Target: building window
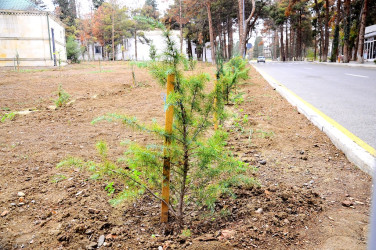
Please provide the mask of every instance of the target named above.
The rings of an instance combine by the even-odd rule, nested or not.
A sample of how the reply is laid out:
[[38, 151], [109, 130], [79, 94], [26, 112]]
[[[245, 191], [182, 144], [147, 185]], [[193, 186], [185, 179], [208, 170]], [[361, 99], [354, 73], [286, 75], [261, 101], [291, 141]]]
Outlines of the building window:
[[101, 54], [101, 47], [99, 46], [95, 46], [95, 53], [97, 54]]

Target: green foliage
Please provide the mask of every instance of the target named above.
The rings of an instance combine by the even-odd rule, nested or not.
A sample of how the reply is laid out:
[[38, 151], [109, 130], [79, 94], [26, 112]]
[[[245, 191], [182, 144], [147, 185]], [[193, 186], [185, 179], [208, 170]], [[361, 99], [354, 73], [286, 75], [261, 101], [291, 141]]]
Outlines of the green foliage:
[[105, 189], [108, 193], [110, 195], [114, 193], [115, 192], [115, 188], [113, 187], [114, 183], [115, 182], [111, 182], [109, 183], [108, 183], [106, 187], [105, 188]]
[[7, 120], [13, 121], [15, 119], [16, 115], [16, 113], [14, 112], [10, 112], [12, 113], [7, 113], [2, 116], [0, 120], [1, 123], [2, 121], [2, 123], [6, 121]]
[[182, 61], [184, 70], [187, 71], [193, 71], [195, 68], [197, 64], [197, 61], [192, 58], [187, 58], [184, 56], [182, 56]]
[[56, 107], [62, 107], [68, 103], [70, 98], [70, 95], [66, 92], [65, 91], [62, 87], [61, 83], [58, 88], [58, 99], [55, 100], [55, 103]]
[[79, 45], [76, 41], [74, 37], [75, 36], [69, 36], [67, 39], [66, 47], [67, 53], [67, 58], [71, 60], [74, 63], [80, 63], [79, 59], [80, 53], [81, 55], [81, 50]]
[[[170, 160], [171, 168], [170, 185], [171, 189], [169, 209], [181, 222], [184, 216], [185, 204], [214, 211], [215, 203], [220, 196], [227, 195], [233, 196], [233, 187], [254, 185], [256, 181], [248, 174], [255, 169], [244, 162], [237, 160], [226, 147], [227, 135], [224, 131], [218, 130], [212, 135], [208, 135], [208, 129], [213, 127], [212, 119], [215, 109], [213, 105], [214, 99], [217, 95], [218, 88], [209, 93], [204, 89], [210, 78], [207, 74], [202, 74], [184, 77], [179, 70], [182, 59], [169, 32], [162, 25], [167, 47], [163, 54], [164, 62], [155, 62], [150, 65], [151, 72], [158, 80], [165, 87], [167, 74], [175, 74], [174, 91], [166, 99], [165, 108], [172, 107], [174, 112], [173, 134], [168, 134], [155, 122], [147, 126], [138, 122], [136, 118], [117, 114], [110, 114], [94, 119], [93, 124], [103, 120], [110, 121], [119, 120], [124, 124], [136, 130], [152, 134], [161, 139], [160, 143], [143, 146], [133, 142], [126, 143], [127, 149], [123, 157], [119, 159], [117, 163], [110, 162], [107, 157], [107, 150], [104, 143], [97, 144], [97, 148], [102, 158], [101, 163], [94, 164], [97, 177], [102, 178], [106, 176], [116, 177], [123, 181], [125, 188], [112, 203], [117, 204], [123, 200], [136, 198], [148, 191], [155, 198], [160, 199], [163, 163], [166, 157]], [[228, 72], [237, 72], [237, 78], [245, 77], [245, 65], [241, 59], [236, 58], [227, 65]], [[143, 20], [157, 26], [161, 24], [148, 19]], [[162, 143], [165, 138], [172, 143], [168, 146]]]
[[157, 52], [156, 48], [154, 44], [151, 44], [149, 50], [149, 57], [150, 57], [152, 61], [155, 61], [156, 60]]
[[183, 231], [182, 229], [181, 236], [189, 238], [190, 236], [191, 238], [192, 233], [190, 229], [184, 229]]
[[246, 67], [247, 63], [247, 61], [242, 59], [242, 57], [233, 57], [229, 62], [224, 65], [223, 74], [220, 76], [219, 81], [220, 85], [222, 86], [223, 96], [227, 104], [229, 103], [229, 97], [232, 91], [235, 90], [240, 79], [246, 80], [248, 77], [249, 68]]

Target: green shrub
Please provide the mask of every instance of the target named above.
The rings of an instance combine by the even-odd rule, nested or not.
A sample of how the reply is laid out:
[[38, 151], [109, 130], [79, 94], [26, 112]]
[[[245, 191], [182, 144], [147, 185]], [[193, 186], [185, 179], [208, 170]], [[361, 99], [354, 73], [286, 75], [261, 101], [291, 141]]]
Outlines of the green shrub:
[[55, 103], [56, 107], [62, 107], [68, 103], [70, 98], [70, 95], [66, 92], [65, 91], [62, 87], [61, 83], [58, 88], [58, 99], [55, 100]]
[[80, 53], [81, 55], [81, 50], [79, 45], [75, 39], [75, 37], [73, 36], [69, 36], [67, 39], [66, 47], [67, 51], [67, 58], [71, 60], [74, 63], [80, 63], [79, 59]]
[[[233, 189], [241, 186], [248, 187], [257, 183], [250, 173], [254, 168], [234, 157], [232, 153], [227, 148], [227, 133], [221, 130], [217, 130], [213, 133], [208, 133], [213, 126], [212, 118], [215, 110], [214, 104], [214, 98], [218, 98], [215, 90], [208, 93], [205, 88], [209, 80], [208, 74], [201, 74], [188, 77], [184, 77], [180, 70], [181, 58], [168, 30], [162, 24], [153, 22], [149, 19], [143, 20], [153, 23], [163, 30], [167, 46], [164, 55], [164, 61], [150, 64], [151, 73], [158, 79], [162, 86], [166, 87], [166, 79], [169, 74], [175, 74], [174, 90], [166, 99], [165, 108], [173, 107], [174, 112], [173, 133], [168, 135], [156, 122], [148, 126], [139, 123], [136, 118], [118, 114], [108, 114], [94, 120], [93, 124], [102, 121], [121, 121], [124, 125], [143, 132], [152, 134], [161, 139], [155, 143], [144, 146], [133, 142], [126, 142], [127, 148], [123, 158], [119, 159], [117, 163], [108, 158], [106, 143], [101, 142], [96, 145], [101, 157], [101, 162], [90, 164], [84, 163], [93, 174], [95, 178], [115, 178], [124, 183], [124, 188], [118, 196], [111, 203], [116, 204], [124, 200], [136, 199], [146, 192], [162, 202], [161, 190], [164, 164], [167, 159], [171, 167], [170, 184], [170, 201], [167, 205], [171, 215], [175, 216], [178, 222], [183, 223], [186, 206], [195, 209], [202, 209], [214, 212], [217, 199], [223, 195], [234, 196]], [[164, 144], [164, 140], [170, 143]]]

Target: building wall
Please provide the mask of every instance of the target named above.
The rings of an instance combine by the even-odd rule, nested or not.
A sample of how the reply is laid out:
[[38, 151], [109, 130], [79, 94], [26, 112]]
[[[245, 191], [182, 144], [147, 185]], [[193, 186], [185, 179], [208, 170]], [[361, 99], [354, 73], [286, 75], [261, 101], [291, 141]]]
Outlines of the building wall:
[[40, 12], [5, 11], [0, 11], [0, 66], [14, 66], [16, 55], [18, 52], [20, 66], [54, 66], [52, 47], [51, 34], [48, 28], [49, 26], [55, 30], [55, 39], [56, 51], [62, 51], [60, 56], [63, 61], [66, 61], [66, 54], [64, 32], [64, 27], [50, 17], [47, 17], [46, 13]]

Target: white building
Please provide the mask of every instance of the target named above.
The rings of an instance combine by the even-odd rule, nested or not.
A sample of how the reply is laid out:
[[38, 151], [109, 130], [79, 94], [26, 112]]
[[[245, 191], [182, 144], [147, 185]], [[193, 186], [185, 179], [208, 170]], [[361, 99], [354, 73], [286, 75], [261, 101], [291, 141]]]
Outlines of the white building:
[[364, 59], [368, 61], [371, 61], [376, 60], [376, 25], [374, 25], [366, 27], [365, 32], [364, 53]]
[[64, 25], [55, 17], [49, 13], [41, 10], [32, 2], [28, 0], [0, 0], [0, 66], [14, 66], [17, 56], [20, 66], [55, 66], [59, 64], [59, 59], [64, 64], [67, 59], [66, 54], [65, 31]]

